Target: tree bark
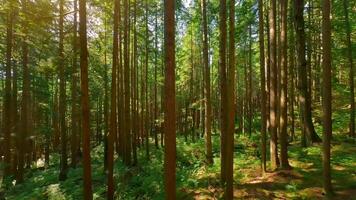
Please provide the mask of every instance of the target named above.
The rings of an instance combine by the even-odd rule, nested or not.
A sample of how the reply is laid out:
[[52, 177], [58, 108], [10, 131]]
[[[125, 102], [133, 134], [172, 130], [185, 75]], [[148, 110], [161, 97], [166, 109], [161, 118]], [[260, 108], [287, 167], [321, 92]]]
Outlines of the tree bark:
[[164, 155], [165, 181], [165, 185], [166, 199], [175, 200], [176, 198], [176, 116], [175, 85], [175, 0], [166, 0], [164, 4], [164, 13], [165, 49], [165, 88], [164, 92], [165, 96], [164, 113], [164, 131], [165, 139], [164, 137], [165, 149]]
[[287, 48], [288, 50], [287, 41], [287, 16], [288, 0], [280, 0], [281, 12], [281, 16], [280, 45], [280, 50], [281, 48], [280, 57], [280, 64], [281, 76], [280, 78], [281, 82], [280, 105], [280, 132], [279, 139], [281, 147], [281, 151], [280, 155], [281, 159], [281, 169], [291, 169], [288, 160], [288, 143], [287, 122], [288, 124], [287, 106], [288, 98], [287, 100], [288, 77], [288, 73]]
[[80, 58], [81, 80], [81, 88], [82, 96], [81, 94], [82, 116], [82, 125], [83, 137], [82, 141], [83, 155], [83, 167], [84, 173], [83, 177], [84, 183], [84, 200], [90, 200], [93, 198], [92, 193], [91, 167], [90, 148], [90, 122], [89, 118], [90, 114], [89, 102], [88, 81], [88, 55], [87, 42], [86, 7], [86, 0], [79, 0], [79, 14], [80, 24], [79, 28], [80, 46]]
[[322, 74], [323, 80], [323, 126], [323, 184], [324, 190], [327, 196], [331, 196], [333, 192], [331, 182], [331, 177], [330, 154], [330, 144], [332, 133], [332, 96], [331, 73], [331, 34], [330, 11], [330, 0], [323, 0], [322, 5], [322, 52], [323, 58], [322, 60], [323, 70]]
[[259, 0], [258, 2], [259, 16], [259, 36], [260, 62], [260, 77], [261, 99], [260, 103], [261, 115], [261, 150], [262, 156], [261, 155], [262, 170], [264, 174], [266, 171], [266, 139], [267, 141], [266, 132], [267, 125], [266, 112], [266, 81], [265, 66], [264, 45], [264, 26], [263, 5], [263, 0]]

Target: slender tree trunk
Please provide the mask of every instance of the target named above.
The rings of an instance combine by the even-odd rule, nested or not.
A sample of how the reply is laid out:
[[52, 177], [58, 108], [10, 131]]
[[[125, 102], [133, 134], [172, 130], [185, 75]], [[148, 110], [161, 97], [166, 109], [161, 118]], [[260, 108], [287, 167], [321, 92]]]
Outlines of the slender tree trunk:
[[144, 98], [145, 104], [144, 124], [145, 134], [145, 139], [146, 155], [146, 159], [149, 160], [149, 132], [150, 132], [148, 128], [149, 126], [148, 121], [149, 123], [149, 114], [148, 95], [148, 68], [149, 50], [148, 46], [149, 41], [149, 37], [148, 18], [148, 0], [146, 0], [145, 3], [145, 34], [146, 38], [145, 43], [145, 63], [144, 76], [145, 100]]
[[205, 122], [204, 127], [205, 125], [205, 131], [204, 135], [205, 139], [205, 143], [206, 159], [208, 164], [212, 164], [213, 162], [212, 148], [211, 133], [211, 100], [210, 87], [211, 89], [210, 81], [210, 77], [209, 56], [208, 35], [207, 18], [207, 12], [206, 10], [207, 4], [206, 0], [201, 0], [202, 13], [202, 17], [203, 23], [202, 21], [203, 37], [203, 58], [205, 81], [204, 87], [205, 103]]
[[111, 104], [110, 127], [110, 131], [108, 135], [108, 179], [107, 186], [108, 184], [107, 198], [110, 199], [114, 199], [114, 185], [113, 171], [114, 149], [114, 137], [117, 133], [117, 128], [116, 99], [116, 81], [117, 79], [116, 74], [117, 70], [116, 68], [118, 64], [118, 48], [119, 42], [118, 44], [119, 21], [118, 14], [120, 7], [120, 0], [115, 0], [114, 5], [114, 17], [113, 15], [114, 20], [113, 27], [113, 57], [112, 68], [111, 99]]
[[287, 101], [288, 103], [287, 94], [288, 71], [287, 50], [288, 49], [287, 42], [287, 20], [288, 0], [280, 0], [281, 12], [281, 19], [280, 42], [280, 50], [281, 48], [280, 57], [280, 64], [281, 76], [280, 78], [281, 82], [280, 105], [280, 132], [279, 139], [281, 147], [281, 151], [280, 155], [281, 159], [281, 167], [284, 169], [291, 169], [288, 160], [288, 143], [287, 138], [288, 140], [287, 125], [288, 121], [287, 108]]
[[350, 98], [350, 106], [351, 104], [350, 113], [350, 122], [349, 124], [350, 136], [355, 137], [355, 113], [354, 86], [354, 79], [353, 60], [352, 52], [351, 33], [351, 28], [349, 20], [349, 14], [348, 10], [349, 6], [349, 0], [343, 0], [343, 4], [345, 17], [345, 30], [346, 28], [347, 41], [348, 55], [347, 55], [350, 66], [349, 80], [350, 92], [351, 93]]
[[270, 0], [271, 5], [269, 15], [270, 33], [269, 37], [270, 37], [270, 78], [271, 82], [270, 87], [270, 123], [271, 135], [270, 144], [271, 162], [271, 166], [273, 170], [277, 168], [279, 163], [278, 159], [277, 136], [277, 120], [276, 122], [277, 113], [276, 115], [277, 109], [277, 65], [276, 60], [277, 62], [276, 31], [276, 0]]
[[164, 113], [164, 119], [165, 151], [164, 155], [165, 181], [165, 192], [166, 194], [165, 199], [176, 200], [176, 124], [176, 116], [175, 85], [175, 0], [166, 0], [164, 4], [164, 13], [165, 51], [165, 88], [164, 92], [165, 96]]
[[267, 123], [266, 114], [266, 81], [265, 66], [264, 45], [264, 26], [263, 5], [263, 0], [259, 0], [258, 2], [259, 16], [259, 37], [260, 59], [260, 76], [261, 86], [260, 84], [261, 90], [261, 102], [260, 100], [261, 106], [260, 104], [261, 110], [261, 149], [262, 157], [261, 155], [262, 163], [262, 172], [265, 173], [266, 171], [266, 138], [267, 140], [266, 133], [266, 128]]
[[64, 51], [64, 33], [63, 29], [64, 23], [64, 0], [59, 0], [59, 53], [58, 57], [59, 61], [58, 69], [59, 71], [60, 87], [59, 92], [59, 120], [61, 140], [61, 148], [60, 167], [59, 180], [61, 181], [66, 180], [67, 176], [68, 167], [67, 160], [67, 139], [65, 113], [66, 115], [66, 100], [65, 77]]
[[221, 114], [220, 112], [221, 118], [221, 181], [224, 185], [226, 181], [226, 148], [227, 142], [226, 138], [227, 128], [227, 101], [227, 88], [226, 81], [227, 83], [226, 70], [226, 43], [227, 45], [226, 38], [227, 34], [226, 25], [226, 15], [227, 11], [226, 4], [226, 0], [220, 0], [219, 23], [219, 33], [220, 31], [219, 40], [219, 54], [220, 76], [220, 82], [221, 104]]
[[333, 193], [331, 181], [330, 151], [330, 144], [332, 133], [332, 96], [331, 73], [331, 34], [330, 11], [330, 0], [323, 0], [322, 5], [322, 47], [323, 63], [322, 61], [323, 69], [322, 75], [323, 79], [323, 140], [323, 179], [324, 177], [323, 184], [324, 190], [327, 196], [329, 196]]
[[12, 115], [16, 113], [10, 112], [12, 111], [11, 96], [11, 71], [13, 40], [13, 2], [9, 0], [9, 10], [7, 14], [6, 41], [6, 60], [5, 77], [6, 75], [5, 82], [5, 92], [3, 104], [4, 114], [3, 121], [4, 128], [3, 126], [4, 136], [4, 151], [5, 149], [4, 156], [4, 160], [5, 164], [4, 173], [5, 176], [11, 174], [11, 152], [12, 140], [11, 142]]
[[[30, 89], [30, 74], [28, 64], [28, 49], [27, 38], [28, 30], [27, 25], [23, 19], [22, 24], [23, 33], [22, 38], [22, 54], [23, 76], [22, 92], [21, 113], [21, 124], [20, 129], [21, 127], [19, 138], [19, 155], [18, 172], [16, 177], [17, 183], [22, 183], [23, 181], [25, 155], [26, 151], [26, 142], [25, 138], [29, 135], [28, 131], [29, 125], [28, 115], [29, 111]], [[27, 0], [22, 0], [22, 11], [26, 18], [27, 6]]]
[[230, 27], [229, 34], [229, 61], [227, 85], [227, 109], [228, 113], [226, 113], [228, 121], [227, 120], [226, 143], [226, 189], [225, 198], [228, 200], [233, 200], [233, 174], [234, 144], [235, 122], [235, 80], [235, 0], [230, 0], [229, 11], [229, 29]]
[[86, 7], [86, 0], [79, 0], [79, 14], [80, 24], [79, 28], [80, 48], [80, 58], [81, 80], [81, 94], [82, 116], [82, 125], [83, 137], [82, 141], [83, 149], [83, 167], [84, 173], [83, 177], [84, 183], [84, 200], [91, 200], [93, 196], [92, 195], [91, 167], [90, 148], [90, 122], [89, 118], [90, 114], [89, 102], [88, 81], [88, 55], [87, 42]]
[[78, 55], [77, 48], [78, 43], [77, 40], [77, 0], [75, 0], [74, 3], [74, 17], [73, 15], [74, 21], [73, 42], [73, 55], [72, 76], [72, 108], [71, 118], [72, 122], [71, 147], [71, 166], [75, 168], [78, 160], [78, 147], [79, 149], [78, 142], [79, 128], [78, 112], [79, 114], [78, 107], [78, 90], [77, 86], [78, 78], [77, 76], [78, 72], [77, 53]]

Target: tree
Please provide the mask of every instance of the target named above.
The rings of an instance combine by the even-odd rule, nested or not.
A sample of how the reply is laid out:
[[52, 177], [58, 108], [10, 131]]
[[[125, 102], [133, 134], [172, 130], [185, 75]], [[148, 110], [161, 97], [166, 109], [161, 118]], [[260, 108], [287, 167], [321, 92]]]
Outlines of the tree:
[[227, 109], [228, 113], [226, 113], [228, 121], [227, 123], [226, 140], [226, 151], [225, 149], [226, 155], [226, 187], [225, 198], [228, 200], [233, 200], [233, 166], [234, 144], [235, 122], [235, 80], [235, 0], [230, 0], [229, 11], [229, 61], [227, 85]]
[[206, 0], [201, 0], [202, 15], [203, 43], [203, 55], [204, 73], [205, 77], [204, 78], [205, 82], [204, 86], [205, 102], [205, 122], [204, 127], [205, 125], [205, 131], [204, 135], [205, 139], [205, 143], [206, 159], [208, 164], [212, 164], [213, 162], [212, 148], [211, 135], [211, 100], [210, 87], [211, 89], [210, 80], [209, 54], [208, 51], [209, 51], [208, 42], [208, 36], [207, 17], [206, 4], [207, 4]]
[[6, 39], [6, 65], [5, 74], [6, 78], [5, 83], [5, 93], [3, 105], [4, 111], [4, 118], [3, 116], [4, 122], [4, 150], [5, 148], [4, 157], [5, 166], [4, 173], [5, 175], [9, 175], [11, 171], [11, 143], [12, 145], [11, 136], [11, 131], [12, 121], [11, 123], [12, 116], [11, 109], [12, 111], [11, 104], [11, 69], [13, 41], [13, 2], [9, 0], [9, 6], [7, 16]]
[[164, 6], [164, 26], [165, 38], [164, 42], [165, 50], [165, 83], [164, 96], [165, 94], [164, 102], [164, 137], [165, 135], [164, 141], [165, 145], [164, 158], [165, 180], [165, 193], [167, 199], [176, 200], [176, 124], [176, 114], [175, 107], [176, 109], [175, 94], [175, 0], [166, 0]]
[[310, 93], [308, 92], [307, 73], [307, 62], [305, 56], [305, 40], [304, 19], [303, 15], [304, 5], [304, 0], [295, 0], [294, 4], [295, 10], [295, 19], [296, 41], [297, 60], [298, 66], [298, 84], [299, 96], [298, 98], [301, 109], [302, 132], [308, 136], [309, 140], [313, 143], [321, 141], [320, 137], [316, 134], [312, 120], [311, 111], [311, 104]]
[[271, 0], [270, 5], [269, 15], [270, 35], [269, 33], [270, 41], [270, 82], [271, 80], [270, 87], [270, 124], [271, 136], [270, 143], [271, 163], [272, 169], [276, 169], [279, 164], [278, 156], [277, 139], [277, 124], [276, 120], [277, 114], [277, 72], [277, 58], [276, 35], [276, 0]]
[[[21, 126], [19, 138], [19, 154], [18, 169], [16, 179], [18, 183], [23, 183], [24, 165], [24, 159], [26, 151], [25, 152], [26, 143], [25, 139], [28, 135], [29, 120], [28, 119], [29, 110], [30, 92], [30, 74], [28, 64], [28, 48], [27, 39], [28, 29], [27, 25], [26, 18], [23, 18], [22, 23], [23, 34], [22, 37], [22, 56], [23, 78], [23, 82], [22, 86], [23, 94], [22, 92], [21, 113]], [[22, 11], [25, 17], [27, 17], [26, 13], [27, 9], [27, 0], [22, 0]]]
[[226, 15], [227, 11], [226, 4], [226, 0], [220, 0], [219, 20], [219, 53], [220, 83], [221, 105], [221, 114], [220, 112], [221, 118], [221, 148], [221, 181], [223, 185], [226, 181], [226, 148], [227, 120], [227, 100], [226, 69], [226, 38], [227, 34], [226, 27]]
[[59, 96], [59, 115], [61, 142], [61, 152], [60, 167], [59, 180], [64, 181], [67, 177], [68, 166], [67, 161], [67, 142], [66, 123], [65, 119], [66, 103], [66, 98], [65, 79], [64, 52], [63, 54], [64, 48], [64, 32], [63, 28], [64, 18], [64, 0], [59, 0], [59, 45], [58, 66], [60, 83]]
[[323, 67], [322, 75], [323, 81], [323, 139], [323, 178], [324, 178], [323, 182], [324, 190], [327, 196], [330, 196], [332, 193], [331, 176], [330, 155], [330, 144], [332, 133], [332, 101], [331, 70], [331, 34], [330, 11], [330, 0], [323, 0], [322, 5], [322, 53], [323, 59], [322, 63]]
[[79, 27], [80, 49], [80, 58], [81, 80], [81, 93], [82, 93], [81, 97], [82, 117], [82, 128], [83, 134], [82, 138], [83, 158], [83, 168], [84, 172], [83, 176], [84, 184], [84, 199], [88, 200], [92, 199], [92, 192], [91, 169], [90, 146], [90, 140], [89, 111], [90, 113], [89, 104], [88, 79], [88, 55], [87, 42], [86, 7], [86, 0], [79, 0], [79, 17], [80, 23]]
[[281, 169], [289, 169], [290, 167], [288, 160], [288, 148], [287, 139], [288, 135], [287, 130], [288, 117], [287, 112], [287, 101], [288, 103], [287, 96], [288, 71], [287, 50], [288, 49], [287, 42], [287, 20], [288, 0], [281, 0], [280, 3], [281, 19], [280, 42], [280, 50], [281, 48], [280, 57], [281, 82], [280, 105], [280, 132], [279, 139], [281, 147], [281, 152], [280, 156], [281, 160]]
[[112, 70], [111, 97], [111, 106], [110, 125], [110, 129], [107, 140], [108, 140], [108, 149], [107, 153], [108, 163], [107, 167], [108, 173], [108, 179], [107, 186], [108, 184], [107, 199], [114, 199], [114, 185], [113, 172], [114, 150], [114, 137], [117, 133], [117, 128], [116, 99], [116, 81], [117, 79], [116, 74], [117, 70], [116, 68], [118, 64], [118, 44], [119, 20], [118, 14], [120, 7], [120, 0], [115, 0], [114, 5], [114, 12], [113, 19], [114, 17], [113, 30], [113, 54]]
[[78, 76], [78, 65], [77, 61], [78, 51], [77, 32], [78, 27], [77, 18], [77, 0], [75, 0], [74, 3], [74, 12], [73, 17], [74, 21], [73, 40], [73, 54], [72, 75], [72, 108], [71, 118], [72, 122], [71, 147], [71, 165], [72, 167], [76, 167], [77, 162], [78, 158], [78, 151], [80, 151], [79, 142], [79, 138], [78, 137], [80, 129], [79, 128], [79, 118], [78, 113], [79, 115], [78, 106], [78, 84], [77, 86], [78, 79], [77, 74]]
[[258, 2], [259, 16], [259, 37], [260, 59], [260, 77], [261, 99], [260, 103], [261, 103], [260, 107], [261, 111], [261, 149], [262, 157], [261, 155], [262, 163], [262, 169], [264, 174], [266, 171], [266, 131], [267, 127], [266, 104], [266, 76], [265, 71], [264, 40], [264, 26], [263, 5], [263, 0], [259, 0]]

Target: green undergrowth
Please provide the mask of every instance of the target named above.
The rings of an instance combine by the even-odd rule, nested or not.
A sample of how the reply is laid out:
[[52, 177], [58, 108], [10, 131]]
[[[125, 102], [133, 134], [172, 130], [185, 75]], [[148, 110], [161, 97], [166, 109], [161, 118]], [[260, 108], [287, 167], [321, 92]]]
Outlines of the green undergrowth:
[[[284, 175], [271, 173], [261, 181], [259, 138], [258, 134], [254, 134], [250, 137], [239, 134], [235, 136], [234, 163], [234, 182], [237, 198], [268, 199], [278, 198], [297, 199], [318, 199], [314, 194], [321, 193], [322, 183], [321, 145], [316, 145], [301, 149], [299, 142], [292, 142], [289, 147], [289, 155], [294, 175]], [[193, 199], [197, 197], [204, 199], [222, 199], [223, 191], [220, 182], [220, 143], [219, 135], [214, 133], [212, 137], [213, 145], [214, 164], [210, 165], [205, 164], [204, 143], [203, 137], [194, 142], [186, 142], [183, 137], [177, 137], [177, 191], [178, 199]], [[59, 157], [56, 153], [52, 155], [50, 168], [44, 169], [26, 169], [25, 182], [21, 184], [14, 184], [9, 178], [4, 181], [6, 198], [10, 200], [25, 199], [33, 200], [42, 199], [51, 199], [55, 200], [68, 199], [82, 199], [82, 169], [80, 164], [77, 168], [69, 168], [67, 181], [58, 182], [59, 168]], [[138, 151], [138, 166], [126, 167], [117, 157], [114, 168], [114, 175], [116, 186], [116, 198], [125, 200], [142, 199], [164, 199], [164, 183], [163, 154], [162, 147], [156, 148], [152, 141], [150, 148], [150, 159], [146, 158], [144, 147]], [[333, 184], [336, 191], [347, 191], [356, 188], [356, 145], [352, 139], [339, 134], [333, 136], [332, 151]], [[99, 145], [92, 150], [92, 167], [93, 195], [94, 199], [105, 199], [106, 191], [106, 177], [103, 165], [103, 146]], [[292, 177], [285, 180], [288, 176]]]

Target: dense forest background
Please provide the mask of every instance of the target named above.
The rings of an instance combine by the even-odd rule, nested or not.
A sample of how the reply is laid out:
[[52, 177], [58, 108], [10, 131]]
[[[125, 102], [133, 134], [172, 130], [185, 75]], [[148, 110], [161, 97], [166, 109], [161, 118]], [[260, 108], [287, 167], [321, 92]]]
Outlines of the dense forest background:
[[356, 199], [356, 158], [355, 109], [353, 55], [355, 47], [355, 1], [343, 0], [228, 0], [143, 0], [0, 0], [0, 199], [222, 199]]

